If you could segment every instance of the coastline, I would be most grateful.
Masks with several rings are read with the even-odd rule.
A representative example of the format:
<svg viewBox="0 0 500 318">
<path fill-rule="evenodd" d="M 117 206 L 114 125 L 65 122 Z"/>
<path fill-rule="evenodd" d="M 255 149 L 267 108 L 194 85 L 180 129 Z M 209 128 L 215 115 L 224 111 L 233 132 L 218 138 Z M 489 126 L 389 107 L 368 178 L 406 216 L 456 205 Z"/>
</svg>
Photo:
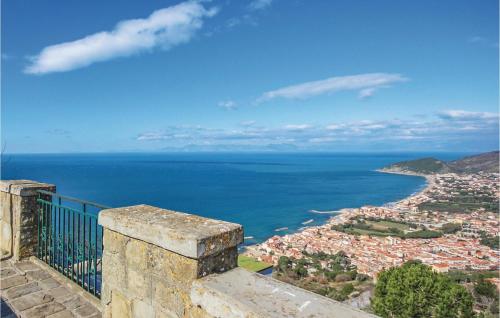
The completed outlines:
<svg viewBox="0 0 500 318">
<path fill-rule="evenodd" d="M 433 175 L 420 174 L 412 172 L 389 170 L 383 168 L 374 170 L 374 171 L 382 173 L 394 174 L 411 176 L 415 176 L 422 177 L 426 179 L 426 183 L 423 188 L 404 198 L 394 202 L 388 202 L 380 206 L 381 207 L 395 206 L 413 198 L 424 194 L 432 189 L 435 183 L 435 179 Z M 275 236 L 283 236 L 290 235 L 299 234 L 309 229 L 314 228 L 320 228 L 325 226 L 336 220 L 341 219 L 347 215 L 350 211 L 362 208 L 363 206 L 358 207 L 344 208 L 339 210 L 333 211 L 327 211 L 328 213 L 335 212 L 335 214 L 320 224 L 311 226 L 304 226 L 290 233 L 287 233 L 283 235 L 274 234 L 266 240 L 264 242 Z M 251 248 L 250 249 L 259 245 L 263 242 L 255 244 L 247 245 L 243 250 L 243 254 L 247 248 Z M 322 213 L 322 211 L 314 211 L 313 213 Z"/>
</svg>

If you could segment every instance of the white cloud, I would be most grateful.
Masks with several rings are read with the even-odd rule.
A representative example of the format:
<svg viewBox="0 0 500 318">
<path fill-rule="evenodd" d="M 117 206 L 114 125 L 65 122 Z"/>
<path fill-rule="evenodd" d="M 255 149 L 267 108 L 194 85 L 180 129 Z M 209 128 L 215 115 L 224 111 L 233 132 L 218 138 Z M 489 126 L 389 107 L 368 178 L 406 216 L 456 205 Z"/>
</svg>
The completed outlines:
<svg viewBox="0 0 500 318">
<path fill-rule="evenodd" d="M 312 126 L 308 124 L 289 124 L 284 126 L 285 129 L 291 131 L 301 131 L 306 130 L 312 128 Z"/>
<path fill-rule="evenodd" d="M 238 106 L 236 102 L 232 100 L 225 100 L 227 101 L 222 101 L 218 103 L 218 106 L 226 110 L 233 110 L 237 109 Z"/>
<path fill-rule="evenodd" d="M 259 10 L 264 9 L 270 6 L 273 0 L 252 0 L 248 6 L 250 10 Z"/>
<path fill-rule="evenodd" d="M 228 129 L 216 129 L 197 126 L 177 126 L 169 127 L 163 130 L 146 132 L 137 136 L 137 141 L 155 141 L 162 146 L 177 149 L 199 150 L 201 145 L 212 145 L 209 150 L 229 150 L 233 149 L 246 150 L 265 149 L 270 146 L 273 150 L 285 150 L 293 148 L 305 150 L 321 150 L 330 151 L 334 149 L 341 150 L 377 149 L 392 150 L 404 148 L 410 150 L 429 150 L 435 147 L 445 147 L 450 145 L 459 149 L 474 149 L 474 147 L 491 147 L 498 144 L 498 136 L 499 122 L 491 118 L 499 118 L 497 113 L 479 113 L 456 110 L 444 112 L 451 114 L 452 118 L 467 118 L 466 120 L 460 119 L 451 119 L 441 114 L 425 120 L 398 119 L 386 120 L 368 120 L 334 123 L 327 125 L 289 124 L 277 127 L 256 125 L 252 123 L 238 125 L 234 128 Z"/>
<path fill-rule="evenodd" d="M 481 36 L 473 36 L 469 38 L 468 37 L 468 42 L 473 43 L 481 43 L 486 41 L 486 38 L 485 38 Z"/>
<path fill-rule="evenodd" d="M 112 31 L 105 31 L 96 33 L 74 41 L 53 45 L 46 47 L 36 56 L 31 58 L 32 63 L 24 69 L 25 73 L 34 74 L 43 74 L 53 72 L 62 72 L 84 67 L 94 63 L 108 60 L 118 57 L 129 56 L 154 49 L 158 47 L 162 49 L 167 50 L 177 45 L 188 42 L 194 35 L 196 31 L 202 27 L 203 19 L 215 15 L 218 10 L 214 8 L 206 9 L 199 3 L 195 1 L 187 1 L 180 4 L 155 11 L 147 18 L 120 21 Z"/>
<path fill-rule="evenodd" d="M 248 127 L 252 126 L 256 124 L 256 121 L 254 120 L 250 120 L 246 121 L 240 122 L 240 125 L 244 127 Z"/>
<path fill-rule="evenodd" d="M 459 121 L 463 121 L 486 120 L 499 120 L 499 113 L 483 112 L 475 112 L 460 110 L 447 110 L 439 113 L 438 112 L 438 116 L 443 119 Z"/>
<path fill-rule="evenodd" d="M 340 91 L 353 90 L 360 90 L 360 97 L 366 97 L 371 96 L 376 89 L 395 83 L 408 81 L 408 79 L 399 74 L 377 73 L 364 74 L 348 76 L 332 77 L 327 79 L 303 83 L 285 87 L 275 90 L 266 92 L 260 96 L 256 102 L 261 102 L 268 101 L 275 98 L 298 99 L 304 99 L 328 93 L 332 93 Z"/>
<path fill-rule="evenodd" d="M 473 36 L 468 38 L 468 42 L 472 44 L 481 45 L 485 46 L 490 47 L 498 48 L 499 46 L 498 41 L 492 41 L 489 39 L 485 37 L 481 36 Z"/>
<path fill-rule="evenodd" d="M 376 87 L 369 87 L 371 88 L 362 89 L 359 93 L 358 95 L 360 99 L 364 99 L 373 96 L 373 95 L 377 89 Z"/>
</svg>

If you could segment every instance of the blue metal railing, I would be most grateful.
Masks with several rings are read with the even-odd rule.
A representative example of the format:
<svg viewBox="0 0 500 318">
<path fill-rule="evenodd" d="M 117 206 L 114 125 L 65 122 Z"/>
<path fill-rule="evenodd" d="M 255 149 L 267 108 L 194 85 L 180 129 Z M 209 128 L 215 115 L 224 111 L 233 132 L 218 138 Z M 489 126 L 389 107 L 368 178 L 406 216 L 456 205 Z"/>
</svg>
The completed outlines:
<svg viewBox="0 0 500 318">
<path fill-rule="evenodd" d="M 101 260 L 103 248 L 102 238 L 103 234 L 102 227 L 98 225 L 98 214 L 100 210 L 109 208 L 98 204 L 69 197 L 46 191 L 38 190 L 38 248 L 37 257 L 70 279 L 95 296 L 100 298 L 101 282 Z"/>
</svg>

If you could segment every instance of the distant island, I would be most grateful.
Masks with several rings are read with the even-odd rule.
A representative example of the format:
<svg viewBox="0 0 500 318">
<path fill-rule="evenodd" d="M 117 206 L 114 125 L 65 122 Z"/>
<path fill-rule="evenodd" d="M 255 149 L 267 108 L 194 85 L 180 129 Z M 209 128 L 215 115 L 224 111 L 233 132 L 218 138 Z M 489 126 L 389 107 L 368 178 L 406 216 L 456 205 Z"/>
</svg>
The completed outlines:
<svg viewBox="0 0 500 318">
<path fill-rule="evenodd" d="M 380 172 L 385 172 L 428 175 L 435 174 L 458 173 L 475 173 L 479 172 L 494 173 L 499 173 L 499 151 L 491 152 L 470 156 L 457 160 L 448 162 L 439 160 L 431 157 L 408 161 L 404 161 L 392 164 L 379 170 Z"/>
</svg>

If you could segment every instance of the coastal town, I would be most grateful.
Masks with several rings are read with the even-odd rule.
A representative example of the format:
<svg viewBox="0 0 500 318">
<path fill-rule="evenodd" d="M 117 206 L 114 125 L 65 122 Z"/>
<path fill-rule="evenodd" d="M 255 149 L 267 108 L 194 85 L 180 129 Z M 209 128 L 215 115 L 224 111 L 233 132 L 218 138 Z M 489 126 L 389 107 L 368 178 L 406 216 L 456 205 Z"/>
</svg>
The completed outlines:
<svg viewBox="0 0 500 318">
<path fill-rule="evenodd" d="M 454 270 L 497 270 L 500 254 L 498 250 L 499 220 L 497 212 L 494 208 L 499 198 L 499 173 L 480 172 L 472 174 L 458 174 L 454 173 L 427 175 L 427 187 L 419 193 L 398 202 L 380 207 L 367 206 L 359 208 L 345 209 L 321 226 L 308 227 L 297 233 L 283 236 L 273 236 L 263 243 L 248 247 L 245 253 L 262 261 L 277 264 L 281 256 L 297 259 L 304 258 L 304 253 L 309 254 L 321 253 L 335 254 L 341 251 L 347 254 L 359 273 L 365 274 L 376 280 L 378 273 L 385 269 L 402 264 L 410 260 L 418 260 L 439 272 L 446 272 Z M 426 208 L 436 205 L 453 207 L 453 212 Z M 480 198 L 480 202 L 460 202 L 471 193 L 476 198 Z M 477 206 L 471 212 L 470 206 Z M 498 284 L 498 279 L 493 281 Z"/>
</svg>

